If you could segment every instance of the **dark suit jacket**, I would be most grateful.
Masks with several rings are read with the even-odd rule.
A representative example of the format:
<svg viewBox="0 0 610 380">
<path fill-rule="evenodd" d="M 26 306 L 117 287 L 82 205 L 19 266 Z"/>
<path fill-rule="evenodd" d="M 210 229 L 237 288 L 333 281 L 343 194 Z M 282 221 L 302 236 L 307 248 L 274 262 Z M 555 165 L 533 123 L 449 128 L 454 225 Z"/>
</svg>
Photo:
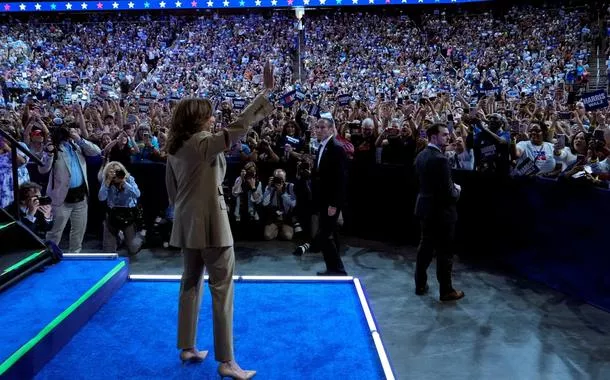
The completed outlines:
<svg viewBox="0 0 610 380">
<path fill-rule="evenodd" d="M 20 215 L 21 219 L 21 223 L 27 227 L 31 231 L 35 234 L 44 239 L 46 232 L 50 231 L 53 226 L 54 220 L 48 221 L 46 220 L 44 215 L 41 211 L 37 211 L 35 215 L 35 221 L 33 222 L 28 219 L 26 213 L 19 208 Z M 13 204 L 9 205 L 12 209 Z"/>
<path fill-rule="evenodd" d="M 417 198 L 415 209 L 415 215 L 423 219 L 430 219 L 441 222 L 455 222 L 457 218 L 456 204 L 459 197 L 459 192 L 455 188 L 451 176 L 451 171 L 448 159 L 444 154 L 434 147 L 429 146 L 416 157 L 415 165 L 416 177 L 419 183 L 419 192 Z"/>
<path fill-rule="evenodd" d="M 330 206 L 340 209 L 344 208 L 346 197 L 347 171 L 347 157 L 345 151 L 341 145 L 332 137 L 328 142 L 323 151 L 318 168 L 316 156 L 312 173 L 312 188 L 314 207 L 322 211 L 326 210 Z"/>
</svg>

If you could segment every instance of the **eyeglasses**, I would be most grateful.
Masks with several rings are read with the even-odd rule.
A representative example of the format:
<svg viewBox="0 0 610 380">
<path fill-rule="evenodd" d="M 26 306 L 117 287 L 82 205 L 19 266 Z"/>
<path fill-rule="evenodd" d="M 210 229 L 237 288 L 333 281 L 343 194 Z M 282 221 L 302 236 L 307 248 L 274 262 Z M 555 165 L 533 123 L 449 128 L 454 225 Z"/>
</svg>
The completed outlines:
<svg viewBox="0 0 610 380">
<path fill-rule="evenodd" d="M 532 129 L 531 128 L 530 133 L 536 133 L 534 134 L 542 133 L 542 131 L 538 129 Z"/>
</svg>

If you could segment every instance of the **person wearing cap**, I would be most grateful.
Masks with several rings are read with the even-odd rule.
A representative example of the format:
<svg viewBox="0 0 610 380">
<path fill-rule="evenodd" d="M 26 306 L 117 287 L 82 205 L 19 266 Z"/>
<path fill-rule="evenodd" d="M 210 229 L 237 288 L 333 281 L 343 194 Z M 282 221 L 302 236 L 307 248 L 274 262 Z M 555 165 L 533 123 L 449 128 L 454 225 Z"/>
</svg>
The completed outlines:
<svg viewBox="0 0 610 380">
<path fill-rule="evenodd" d="M 318 215 L 319 222 L 318 231 L 313 241 L 312 246 L 322 251 L 326 266 L 326 270 L 317 273 L 322 276 L 343 276 L 347 274 L 340 256 L 340 245 L 337 230 L 337 223 L 339 215 L 345 204 L 347 183 L 347 172 L 346 168 L 347 158 L 344 148 L 337 142 L 334 136 L 335 128 L 335 123 L 331 113 L 323 113 L 316 124 L 315 129 L 319 145 L 312 172 L 312 192 L 315 211 Z"/>
<path fill-rule="evenodd" d="M 510 170 L 510 153 L 511 139 L 510 132 L 505 131 L 506 121 L 502 114 L 494 113 L 487 117 L 487 119 L 483 121 L 479 119 L 472 119 L 472 123 L 475 125 L 474 144 L 474 152 L 475 164 L 477 171 L 502 175 L 508 175 Z"/>
</svg>

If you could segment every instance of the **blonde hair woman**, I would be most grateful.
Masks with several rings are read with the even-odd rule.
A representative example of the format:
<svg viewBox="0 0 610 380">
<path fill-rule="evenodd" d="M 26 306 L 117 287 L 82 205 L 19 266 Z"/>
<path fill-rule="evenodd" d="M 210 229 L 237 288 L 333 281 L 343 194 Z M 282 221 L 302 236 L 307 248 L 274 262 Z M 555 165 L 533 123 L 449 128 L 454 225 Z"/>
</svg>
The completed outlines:
<svg viewBox="0 0 610 380">
<path fill-rule="evenodd" d="M 102 172 L 103 181 L 98 194 L 99 200 L 107 203 L 107 211 L 104 223 L 103 240 L 103 249 L 107 252 L 115 252 L 118 245 L 119 231 L 123 231 L 125 239 L 126 246 L 130 255 L 136 254 L 140 250 L 142 243 L 141 237 L 137 234 L 136 227 L 136 209 L 140 192 L 135 180 L 121 163 L 117 161 L 113 161 L 106 164 Z"/>
<path fill-rule="evenodd" d="M 242 370 L 234 359 L 233 344 L 233 303 L 234 291 L 232 278 L 235 264 L 232 236 L 222 186 L 226 170 L 225 152 L 247 132 L 247 126 L 259 121 L 273 111 L 273 107 L 267 99 L 268 94 L 265 90 L 244 111 L 234 123 L 216 134 L 212 132 L 214 121 L 211 104 L 207 99 L 187 98 L 179 102 L 174 110 L 166 147 L 168 154 L 166 170 L 166 184 L 171 205 L 176 208 L 170 244 L 182 248 L 184 260 L 184 272 L 182 277 L 179 301 L 178 332 L 178 348 L 182 350 L 180 356 L 183 362 L 201 362 L 207 357 L 207 351 L 198 351 L 195 344 L 201 297 L 202 277 L 206 266 L 209 273 L 209 285 L 212 296 L 215 359 L 220 362 L 218 372 L 221 376 L 236 379 L 251 379 L 256 372 Z M 273 88 L 273 67 L 267 62 L 264 74 L 265 89 Z"/>
</svg>

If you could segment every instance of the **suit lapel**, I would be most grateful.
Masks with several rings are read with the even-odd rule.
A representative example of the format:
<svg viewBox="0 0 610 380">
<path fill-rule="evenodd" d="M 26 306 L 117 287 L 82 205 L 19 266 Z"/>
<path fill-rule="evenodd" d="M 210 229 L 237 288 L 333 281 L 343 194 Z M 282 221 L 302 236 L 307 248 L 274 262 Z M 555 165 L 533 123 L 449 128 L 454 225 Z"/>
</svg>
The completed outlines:
<svg viewBox="0 0 610 380">
<path fill-rule="evenodd" d="M 71 177 L 72 175 L 72 168 L 70 164 L 70 155 L 67 151 L 68 148 L 64 147 L 62 147 L 62 151 L 58 153 L 60 154 L 65 165 L 70 175 Z"/>
</svg>

